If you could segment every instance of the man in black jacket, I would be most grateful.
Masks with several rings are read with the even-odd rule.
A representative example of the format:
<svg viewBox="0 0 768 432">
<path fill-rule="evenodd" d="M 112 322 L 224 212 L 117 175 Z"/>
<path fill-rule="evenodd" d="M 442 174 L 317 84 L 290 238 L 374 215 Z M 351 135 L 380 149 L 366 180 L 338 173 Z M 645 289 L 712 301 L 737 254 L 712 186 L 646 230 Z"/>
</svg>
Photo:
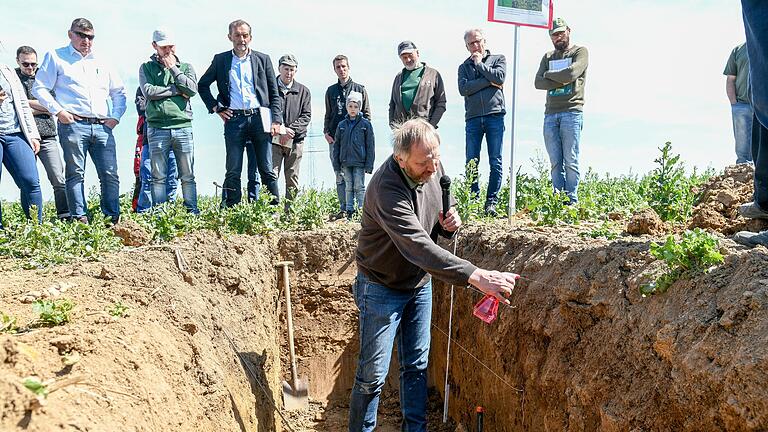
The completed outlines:
<svg viewBox="0 0 768 432">
<path fill-rule="evenodd" d="M 353 82 L 349 74 L 349 59 L 343 55 L 337 55 L 332 62 L 338 81 L 329 87 L 325 94 L 325 101 L 324 134 L 329 146 L 329 151 L 332 161 L 333 155 L 334 134 L 338 125 L 346 116 L 346 98 L 352 92 L 358 92 L 362 94 L 362 104 L 360 111 L 365 119 L 371 120 L 369 99 L 365 87 L 358 83 Z M 341 171 L 335 171 L 337 195 L 340 205 L 340 211 L 334 218 L 338 219 L 346 217 L 346 208 L 345 183 Z"/>
<path fill-rule="evenodd" d="M 278 88 L 272 64 L 268 55 L 250 49 L 249 44 L 252 39 L 250 24 L 242 20 L 237 20 L 229 24 L 229 39 L 233 45 L 233 50 L 220 53 L 215 55 L 210 66 L 198 82 L 198 91 L 210 113 L 217 113 L 225 123 L 226 172 L 222 195 L 222 206 L 233 206 L 241 200 L 240 178 L 243 160 L 243 151 L 249 138 L 255 149 L 258 170 L 262 181 L 273 196 L 273 202 L 277 203 L 279 195 L 277 177 L 272 168 L 271 137 L 279 134 L 282 118 Z M 215 80 L 218 90 L 218 96 L 214 98 L 209 87 Z M 272 125 L 268 130 L 264 130 L 262 122 Z M 268 115 L 271 119 L 261 120 Z"/>
<path fill-rule="evenodd" d="M 309 89 L 294 79 L 298 65 L 295 57 L 289 53 L 279 58 L 279 75 L 277 79 L 278 87 L 281 98 L 282 111 L 285 127 L 280 129 L 280 135 L 273 137 L 272 161 L 275 174 L 279 177 L 281 165 L 284 165 L 284 170 L 286 190 L 286 210 L 289 205 L 289 200 L 294 198 L 298 189 L 299 169 L 303 151 L 303 143 L 311 117 L 311 95 Z"/>
</svg>

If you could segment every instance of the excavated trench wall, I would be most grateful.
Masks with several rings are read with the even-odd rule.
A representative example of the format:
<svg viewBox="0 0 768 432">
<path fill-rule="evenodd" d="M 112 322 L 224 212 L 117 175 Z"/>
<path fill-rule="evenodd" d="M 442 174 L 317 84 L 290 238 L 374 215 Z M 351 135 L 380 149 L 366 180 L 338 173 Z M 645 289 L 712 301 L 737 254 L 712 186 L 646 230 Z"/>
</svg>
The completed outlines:
<svg viewBox="0 0 768 432">
<path fill-rule="evenodd" d="M 49 272 L 6 271 L 0 283 L 3 311 L 18 316 L 21 323 L 31 319 L 28 306 L 16 300 L 27 290 L 64 282 L 71 286 L 67 296 L 77 303 L 74 321 L 67 325 L 16 336 L 0 336 L 0 392 L 3 396 L 0 430 L 131 430 L 264 431 L 285 430 L 270 402 L 280 404 L 280 380 L 289 376 L 282 291 L 273 262 L 288 259 L 296 263 L 291 273 L 299 375 L 309 378 L 310 398 L 342 411 L 347 407 L 357 356 L 357 311 L 349 289 L 356 271 L 353 257 L 357 230 L 348 224 L 308 233 L 288 233 L 269 238 L 239 237 L 228 239 L 197 233 L 165 248 L 120 252 L 100 262 L 60 266 Z M 649 431 L 768 430 L 768 255 L 764 250 L 742 251 L 726 241 L 726 262 L 703 276 L 674 284 L 666 294 L 641 299 L 637 289 L 660 265 L 648 256 L 649 237 L 609 241 L 583 239 L 571 228 L 540 230 L 499 224 L 467 228 L 459 234 L 458 254 L 485 268 L 518 272 L 524 276 L 511 298 L 512 307 L 501 307 L 498 319 L 488 326 L 470 314 L 481 294 L 456 286 L 450 376 L 450 415 L 472 431 L 475 405 L 484 406 L 486 430 Z M 435 288 L 430 376 L 435 388 L 443 392 L 450 288 L 437 281 Z M 42 409 L 30 410 L 33 397 L 19 379 L 30 374 L 61 383 Z M 115 320 L 104 313 L 117 299 L 130 306 L 131 316 Z M 62 367 L 61 354 L 79 352 L 81 361 L 71 367 Z M 398 383 L 394 367 L 384 393 L 394 394 Z M 330 422 L 305 430 L 337 430 Z M 172 249 L 179 247 L 181 264 Z"/>
</svg>

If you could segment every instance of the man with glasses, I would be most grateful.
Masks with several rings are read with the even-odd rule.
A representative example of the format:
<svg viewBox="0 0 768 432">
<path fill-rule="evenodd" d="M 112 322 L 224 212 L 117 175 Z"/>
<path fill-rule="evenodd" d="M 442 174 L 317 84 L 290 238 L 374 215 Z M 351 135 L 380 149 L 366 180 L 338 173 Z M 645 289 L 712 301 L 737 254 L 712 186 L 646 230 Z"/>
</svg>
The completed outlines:
<svg viewBox="0 0 768 432">
<path fill-rule="evenodd" d="M 18 66 L 16 72 L 25 90 L 40 136 L 40 148 L 37 155 L 43 165 L 54 192 L 54 200 L 58 219 L 66 219 L 70 216 L 68 208 L 65 185 L 64 165 L 59 148 L 55 121 L 47 110 L 32 96 L 31 91 L 34 84 L 38 65 L 36 52 L 31 46 L 20 46 L 16 52 L 16 59 Z M 21 200 L 23 205 L 26 198 L 23 194 Z"/>
<path fill-rule="evenodd" d="M 32 92 L 42 106 L 55 115 L 58 121 L 58 130 L 65 159 L 66 191 L 69 209 L 73 219 L 87 223 L 84 179 L 86 155 L 90 154 L 99 177 L 101 188 L 101 211 L 113 224 L 119 222 L 119 183 L 117 167 L 116 148 L 113 130 L 126 110 L 126 92 L 122 82 L 116 73 L 92 51 L 95 35 L 92 23 L 84 18 L 76 18 L 67 33 L 71 44 L 46 54 L 38 72 Z"/>
<path fill-rule="evenodd" d="M 497 217 L 496 207 L 502 180 L 502 149 L 504 129 L 505 104 L 503 88 L 506 72 L 506 60 L 504 55 L 498 54 L 494 55 L 487 49 L 484 34 L 481 29 L 470 29 L 464 33 L 465 46 L 471 55 L 458 68 L 458 81 L 459 93 L 464 96 L 465 104 L 466 164 L 473 160 L 479 163 L 482 140 L 485 135 L 490 168 L 490 173 L 484 208 L 486 216 Z M 479 186 L 476 176 L 470 188 L 475 196 L 479 196 Z"/>
<path fill-rule="evenodd" d="M 226 171 L 222 194 L 222 207 L 232 207 L 241 201 L 241 175 L 243 160 L 243 153 L 249 140 L 253 143 L 259 172 L 262 183 L 266 186 L 273 197 L 272 202 L 276 204 L 279 199 L 277 177 L 272 167 L 272 150 L 271 137 L 279 134 L 282 121 L 280 96 L 272 62 L 268 55 L 250 49 L 249 45 L 252 39 L 251 26 L 243 20 L 237 20 L 229 24 L 228 37 L 234 48 L 215 55 L 210 66 L 199 80 L 198 85 L 199 93 L 210 113 L 216 113 L 224 123 L 226 162 Z M 218 92 L 217 98 L 212 95 L 210 86 L 216 81 Z M 263 123 L 269 127 L 264 131 Z"/>
</svg>

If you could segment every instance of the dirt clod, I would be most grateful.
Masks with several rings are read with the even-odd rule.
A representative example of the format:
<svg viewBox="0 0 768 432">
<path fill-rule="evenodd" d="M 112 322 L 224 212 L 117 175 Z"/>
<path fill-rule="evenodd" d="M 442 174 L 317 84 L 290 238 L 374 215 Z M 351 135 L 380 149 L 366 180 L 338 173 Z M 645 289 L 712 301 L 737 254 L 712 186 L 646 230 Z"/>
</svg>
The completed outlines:
<svg viewBox="0 0 768 432">
<path fill-rule="evenodd" d="M 649 208 L 645 208 L 632 215 L 627 225 L 626 231 L 630 234 L 635 235 L 640 235 L 647 234 L 656 235 L 663 234 L 666 229 L 664 223 L 653 209 Z"/>
</svg>

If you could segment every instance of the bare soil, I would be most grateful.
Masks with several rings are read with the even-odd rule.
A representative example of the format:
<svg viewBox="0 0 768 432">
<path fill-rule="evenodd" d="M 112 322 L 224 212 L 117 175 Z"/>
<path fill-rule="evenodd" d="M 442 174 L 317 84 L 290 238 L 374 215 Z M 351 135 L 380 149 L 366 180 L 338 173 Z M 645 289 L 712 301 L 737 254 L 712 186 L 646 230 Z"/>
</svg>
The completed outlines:
<svg viewBox="0 0 768 432">
<path fill-rule="evenodd" d="M 200 232 L 167 245 L 126 248 L 97 262 L 76 263 L 42 271 L 19 270 L 13 260 L 0 261 L 0 311 L 18 318 L 22 327 L 34 319 L 29 295 L 71 299 L 76 303 L 71 322 L 54 328 L 37 328 L 15 335 L 0 335 L 0 430 L 51 431 L 345 431 L 357 352 L 357 311 L 349 289 L 356 271 L 353 256 L 359 224 L 336 224 L 322 230 L 260 237 L 221 237 Z M 485 324 L 471 314 L 480 292 L 455 286 L 449 382 L 449 424 L 441 423 L 451 287 L 435 283 L 431 363 L 430 431 L 475 431 L 475 406 L 484 406 L 486 431 L 759 431 L 768 429 L 768 252 L 765 248 L 746 249 L 723 237 L 721 243 L 726 262 L 694 280 L 679 280 L 664 294 L 643 298 L 637 288 L 662 269 L 648 252 L 650 242 L 661 238 L 655 233 L 609 241 L 582 236 L 592 225 L 542 228 L 521 220 L 468 227 L 459 232 L 457 253 L 480 266 L 523 274 L 509 306 L 501 306 L 496 322 Z M 290 274 L 299 374 L 310 382 L 310 409 L 305 412 L 282 412 L 280 380 L 289 378 L 283 287 L 273 263 L 282 260 L 294 261 Z M 726 220 L 715 231 L 727 234 L 746 221 L 731 213 L 744 198 L 739 185 L 751 182 L 740 166 L 705 187 L 696 215 L 717 213 Z M 380 431 L 399 431 L 397 368 L 393 364 L 379 411 Z M 21 383 L 31 375 L 49 383 L 49 397 L 39 399 Z M 126 242 L 147 243 L 136 226 L 125 228 Z M 107 313 L 117 301 L 128 306 L 128 316 L 117 318 Z"/>
</svg>

